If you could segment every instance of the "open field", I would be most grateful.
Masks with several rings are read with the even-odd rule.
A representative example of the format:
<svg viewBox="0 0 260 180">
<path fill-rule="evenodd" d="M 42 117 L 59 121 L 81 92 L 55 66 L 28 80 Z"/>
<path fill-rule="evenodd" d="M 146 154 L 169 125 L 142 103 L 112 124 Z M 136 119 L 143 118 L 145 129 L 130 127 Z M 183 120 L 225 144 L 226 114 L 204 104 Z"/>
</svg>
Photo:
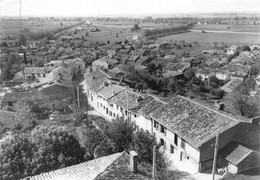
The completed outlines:
<svg viewBox="0 0 260 180">
<path fill-rule="evenodd" d="M 49 20 L 39 20 L 41 21 L 33 20 L 22 20 L 21 27 L 22 30 L 27 29 L 33 32 L 40 31 L 40 30 L 47 31 L 51 31 L 60 28 L 68 27 L 78 23 L 81 21 L 67 21 Z M 3 22 L 3 19 L 0 23 L 0 37 L 9 36 L 7 35 L 16 36 L 20 31 L 20 21 L 18 20 L 13 20 L 9 21 L 5 20 Z M 62 22 L 62 26 L 61 24 Z"/>
<path fill-rule="evenodd" d="M 189 33 L 176 34 L 159 38 L 156 41 L 156 43 L 160 43 L 165 41 L 176 40 L 178 41 L 183 40 L 187 42 L 192 42 L 197 41 L 200 43 L 205 43 L 210 42 L 208 43 L 217 42 L 224 42 L 227 44 L 246 44 L 251 45 L 256 44 L 260 44 L 260 34 L 256 35 L 257 34 L 233 33 L 218 33 L 210 32 L 206 33 L 196 32 L 187 32 Z"/>
<path fill-rule="evenodd" d="M 223 31 L 240 32 L 259 32 L 260 34 L 260 25 L 232 25 L 216 24 L 205 24 L 207 25 L 202 24 L 200 25 L 198 24 L 193 27 L 194 30 L 202 30 L 209 31 L 207 30 L 218 31 Z M 230 29 L 227 28 L 230 27 Z"/>
</svg>

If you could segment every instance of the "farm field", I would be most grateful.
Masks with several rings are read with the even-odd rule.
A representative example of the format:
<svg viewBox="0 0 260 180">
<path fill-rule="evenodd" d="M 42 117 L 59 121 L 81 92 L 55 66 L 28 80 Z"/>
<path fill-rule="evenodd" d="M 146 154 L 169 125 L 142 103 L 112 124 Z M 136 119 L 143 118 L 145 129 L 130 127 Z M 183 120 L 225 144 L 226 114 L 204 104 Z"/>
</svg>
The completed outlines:
<svg viewBox="0 0 260 180">
<path fill-rule="evenodd" d="M 260 25 L 234 25 L 236 24 L 232 25 L 228 24 L 227 25 L 223 24 L 208 24 L 206 25 L 202 24 L 198 24 L 193 27 L 194 30 L 203 30 L 208 31 L 206 30 L 217 31 L 223 31 L 240 32 L 259 32 L 260 34 Z M 230 27 L 230 29 L 227 28 Z"/>
<path fill-rule="evenodd" d="M 74 21 L 76 20 L 71 21 L 47 20 L 38 20 L 40 21 L 34 20 L 22 20 L 21 30 L 22 29 L 28 29 L 33 32 L 34 31 L 39 31 L 41 30 L 46 31 L 50 31 L 58 28 L 62 28 L 66 27 L 71 26 L 80 22 L 81 21 Z M 9 36 L 7 35 L 15 36 L 19 33 L 20 29 L 20 21 L 18 20 L 13 20 L 9 21 L 5 20 L 2 20 L 0 23 L 0 37 Z M 61 24 L 62 22 L 62 26 Z"/>
<path fill-rule="evenodd" d="M 210 32 L 206 33 L 196 32 L 187 32 L 189 33 L 176 34 L 162 37 L 157 39 L 156 42 L 157 43 L 161 43 L 167 41 L 174 40 L 172 41 L 176 40 L 178 41 L 183 40 L 187 42 L 192 42 L 197 41 L 200 43 L 207 43 L 220 42 L 224 42 L 227 44 L 241 44 L 239 45 L 248 44 L 246 45 L 260 44 L 260 34 L 249 34 L 229 33 L 216 33 Z"/>
<path fill-rule="evenodd" d="M 89 34 L 90 35 L 86 38 L 89 40 L 98 41 L 121 41 L 127 39 L 132 39 L 133 35 L 140 34 L 137 32 L 131 32 L 130 28 L 126 28 L 122 26 L 123 27 L 119 26 L 114 27 L 112 24 L 112 28 L 110 25 L 104 25 L 103 27 L 103 24 L 99 26 L 94 26 L 101 30 L 98 32 L 92 32 L 90 31 L 92 27 L 88 27 L 84 28 L 83 29 L 82 31 L 74 35 L 74 39 L 75 38 L 81 38 L 83 34 L 84 37 L 87 31 Z M 72 34 L 71 36 L 67 35 L 63 35 L 65 36 L 61 36 L 60 38 L 72 39 L 73 38 Z M 118 34 L 118 37 L 115 35 Z M 71 33 L 73 33 L 72 30 Z"/>
</svg>

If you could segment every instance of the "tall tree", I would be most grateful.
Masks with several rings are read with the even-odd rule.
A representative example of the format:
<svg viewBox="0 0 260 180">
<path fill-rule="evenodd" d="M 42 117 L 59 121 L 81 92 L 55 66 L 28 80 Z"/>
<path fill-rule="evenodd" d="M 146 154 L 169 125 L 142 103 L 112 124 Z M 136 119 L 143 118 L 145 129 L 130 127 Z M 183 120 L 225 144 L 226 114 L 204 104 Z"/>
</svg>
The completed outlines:
<svg viewBox="0 0 260 180">
<path fill-rule="evenodd" d="M 131 122 L 127 121 L 122 118 L 118 118 L 118 119 L 113 120 L 106 133 L 111 140 L 115 143 L 115 149 L 117 152 L 121 152 L 125 150 L 129 150 L 131 146 L 132 142 L 132 135 L 135 129 Z"/>
</svg>

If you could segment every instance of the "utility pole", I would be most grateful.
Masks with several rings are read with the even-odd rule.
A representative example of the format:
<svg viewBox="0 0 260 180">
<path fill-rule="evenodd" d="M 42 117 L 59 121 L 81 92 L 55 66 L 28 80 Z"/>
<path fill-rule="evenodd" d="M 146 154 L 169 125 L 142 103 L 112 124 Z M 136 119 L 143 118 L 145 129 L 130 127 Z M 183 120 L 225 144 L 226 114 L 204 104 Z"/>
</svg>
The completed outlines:
<svg viewBox="0 0 260 180">
<path fill-rule="evenodd" d="M 219 135 L 219 130 L 217 130 L 216 139 L 215 145 L 214 156 L 213 163 L 212 176 L 212 180 L 215 180 L 215 175 L 217 160 L 218 147 Z"/>
<path fill-rule="evenodd" d="M 156 174 L 156 147 L 154 144 L 153 149 L 153 167 L 152 172 L 152 176 L 155 180 Z"/>
<path fill-rule="evenodd" d="M 79 90 L 79 86 L 77 86 L 77 95 L 78 107 L 80 110 L 80 100 L 79 93 L 80 95 Z"/>
</svg>

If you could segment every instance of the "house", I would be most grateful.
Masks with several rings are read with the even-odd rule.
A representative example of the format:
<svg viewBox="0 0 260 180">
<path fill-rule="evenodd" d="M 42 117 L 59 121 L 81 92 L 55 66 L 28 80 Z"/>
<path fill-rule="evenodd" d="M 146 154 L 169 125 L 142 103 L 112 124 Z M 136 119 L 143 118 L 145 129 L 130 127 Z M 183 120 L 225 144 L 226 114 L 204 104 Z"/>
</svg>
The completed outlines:
<svg viewBox="0 0 260 180">
<path fill-rule="evenodd" d="M 175 63 L 169 62 L 171 63 L 165 63 L 165 65 L 163 69 L 167 72 L 165 73 L 173 72 L 177 72 L 175 71 L 180 72 L 182 73 L 185 69 L 189 67 L 188 65 L 180 63 Z"/>
<path fill-rule="evenodd" d="M 135 63 L 140 57 L 140 55 L 138 54 L 133 54 L 129 57 L 127 62 L 131 63 Z"/>
<path fill-rule="evenodd" d="M 99 59 L 93 62 L 92 61 L 92 65 L 94 70 L 101 69 L 111 69 L 117 65 L 118 64 L 120 63 L 117 60 L 105 57 L 100 59 Z"/>
<path fill-rule="evenodd" d="M 56 170 L 44 173 L 30 177 L 27 177 L 23 180 L 59 180 L 63 179 L 71 180 L 69 179 L 78 180 L 103 180 L 107 179 L 120 180 L 124 179 L 125 180 L 131 180 L 135 179 L 142 180 L 152 180 L 151 170 L 146 168 L 139 164 L 138 164 L 137 160 L 138 154 L 134 151 L 130 151 L 129 153 L 125 152 L 121 152 L 98 158 L 85 162 L 75 165 L 70 166 Z"/>
<path fill-rule="evenodd" d="M 238 48 L 236 45 L 234 45 L 230 46 L 228 49 L 227 47 L 226 54 L 229 55 L 233 55 Z"/>
<path fill-rule="evenodd" d="M 32 80 L 36 78 L 45 77 L 45 75 L 51 71 L 51 68 L 45 67 L 24 67 L 23 71 L 22 72 L 24 77 L 23 78 L 25 79 Z"/>
<path fill-rule="evenodd" d="M 243 82 L 243 80 L 237 79 L 233 79 L 229 81 L 220 88 L 221 89 L 225 91 L 227 93 L 229 93 L 237 89 Z"/>
<path fill-rule="evenodd" d="M 53 69 L 52 72 L 48 73 L 45 77 L 40 78 L 35 82 L 28 85 L 32 88 L 37 88 L 43 97 L 45 97 L 49 99 L 50 100 L 60 100 L 68 98 L 73 96 L 73 89 L 74 87 L 72 83 L 72 76 L 71 72 L 69 68 L 63 67 L 61 65 L 61 67 Z"/>
<path fill-rule="evenodd" d="M 197 69 L 197 71 L 195 73 L 196 77 L 202 79 L 200 80 L 205 81 L 209 79 L 210 77 L 215 75 L 214 71 L 212 69 L 204 68 L 202 69 Z"/>
<path fill-rule="evenodd" d="M 113 105 L 108 103 L 109 99 L 115 96 L 119 93 L 124 90 L 125 87 L 116 85 L 107 85 L 109 86 L 105 87 L 99 91 L 97 93 L 97 101 L 96 99 L 97 106 L 96 110 L 101 114 L 104 116 L 108 117 L 110 120 L 117 117 L 115 113 L 112 111 L 111 110 L 113 107 Z"/>
<path fill-rule="evenodd" d="M 152 132 L 155 133 L 158 142 L 166 149 L 165 152 L 174 165 L 180 169 L 191 173 L 202 172 L 208 169 L 212 168 L 214 150 L 214 146 L 210 145 L 214 143 L 216 131 L 219 130 L 219 149 L 224 148 L 234 141 L 240 144 L 246 144 L 252 148 L 259 152 L 259 142 L 257 142 L 260 138 L 259 132 L 260 127 L 249 122 L 249 120 L 229 114 L 225 114 L 224 112 L 212 109 L 207 106 L 185 97 L 177 96 L 166 104 L 160 107 L 149 115 L 153 123 L 153 128 Z M 249 169 L 259 165 L 258 164 L 251 165 L 245 165 Z M 248 135 L 243 134 L 248 132 L 251 127 L 252 129 L 252 134 Z M 221 166 L 220 162 L 217 167 Z M 248 137 L 251 136 L 252 140 Z"/>
<path fill-rule="evenodd" d="M 186 171 L 190 173 L 197 173 L 211 170 L 213 162 L 215 137 L 218 130 L 219 132 L 219 151 L 225 154 L 219 153 L 218 158 L 217 168 L 227 167 L 227 163 L 222 163 L 227 156 L 224 149 L 228 147 L 234 142 L 244 146 L 256 152 L 260 152 L 260 129 L 259 122 L 236 115 L 230 114 L 222 110 L 214 108 L 199 101 L 180 96 L 164 99 L 144 93 L 133 90 L 129 88 L 124 88 L 120 91 L 113 91 L 114 87 L 107 83 L 108 76 L 105 73 L 96 71 L 91 74 L 86 76 L 86 81 L 87 95 L 89 100 L 89 104 L 97 110 L 103 108 L 103 115 L 108 119 L 120 117 L 133 122 L 138 129 L 142 129 L 155 135 L 157 141 L 161 146 L 167 156 L 172 162 L 174 167 L 178 167 L 179 170 Z M 243 161 L 241 170 L 249 170 L 260 166 L 256 163 L 250 163 L 251 156 L 246 156 Z M 98 78 L 92 80 L 93 75 Z M 100 105 L 102 99 L 102 108 Z"/>
<path fill-rule="evenodd" d="M 166 78 L 172 77 L 176 77 L 177 78 L 183 76 L 183 72 L 173 71 L 168 71 L 170 72 L 163 73 L 162 76 Z"/>
<path fill-rule="evenodd" d="M 148 56 L 142 56 L 136 61 L 136 65 L 147 65 L 152 59 Z"/>
<path fill-rule="evenodd" d="M 13 106 L 15 103 L 23 98 L 28 97 L 37 99 L 41 99 L 41 94 L 36 90 L 29 90 L 31 91 L 17 92 L 9 92 L 5 93 L 0 102 L 1 104 L 1 108 L 5 107 L 6 106 Z"/>
<path fill-rule="evenodd" d="M 216 71 L 215 69 L 215 74 L 218 79 L 221 80 L 225 81 L 226 80 L 229 78 L 230 72 L 226 71 L 227 70 L 218 69 Z"/>
<path fill-rule="evenodd" d="M 220 67 L 220 65 L 218 61 L 219 60 L 207 60 L 205 63 L 206 67 L 213 69 L 216 69 Z"/>
<path fill-rule="evenodd" d="M 115 75 L 115 76 L 120 77 L 124 76 L 126 73 L 126 72 L 118 67 L 116 67 L 108 71 L 111 72 Z"/>
</svg>

